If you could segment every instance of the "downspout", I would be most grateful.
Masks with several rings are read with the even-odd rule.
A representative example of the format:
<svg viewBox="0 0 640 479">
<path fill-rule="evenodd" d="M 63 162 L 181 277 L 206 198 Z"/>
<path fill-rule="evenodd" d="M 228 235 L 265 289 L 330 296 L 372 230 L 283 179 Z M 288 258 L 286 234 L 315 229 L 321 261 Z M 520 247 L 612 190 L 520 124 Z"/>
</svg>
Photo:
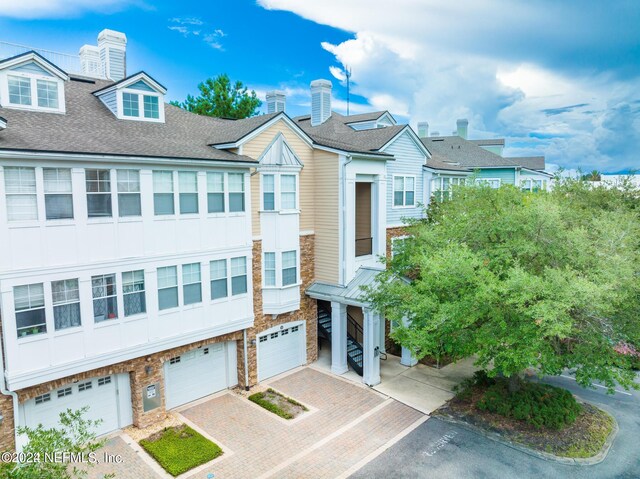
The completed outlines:
<svg viewBox="0 0 640 479">
<path fill-rule="evenodd" d="M 0 370 L 2 373 L 2 381 L 0 381 L 0 391 L 3 395 L 12 396 L 13 402 L 14 433 L 15 447 L 17 452 L 18 449 L 19 439 L 18 429 L 19 425 L 19 402 L 18 395 L 16 392 L 8 390 L 6 387 L 6 382 L 4 363 L 4 348 L 0 348 Z M 7 418 L 3 418 L 3 422 L 4 420 Z"/>
<path fill-rule="evenodd" d="M 249 385 L 248 362 L 248 358 L 247 356 L 248 352 L 247 341 L 247 331 L 245 328 L 243 331 L 243 350 L 244 348 L 243 355 L 244 362 L 245 384 L 245 391 L 249 391 Z"/>
<path fill-rule="evenodd" d="M 347 191 L 346 186 L 346 168 L 348 164 L 352 162 L 352 155 L 345 155 L 346 160 L 342 164 L 342 177 L 341 181 L 342 197 L 342 207 L 341 211 L 342 219 L 342 229 L 343 239 L 342 241 L 343 245 L 342 249 L 343 253 L 343 260 L 341 265 L 342 273 L 342 281 L 346 286 L 346 275 L 347 249 L 346 236 L 347 227 L 346 222 L 347 218 L 346 211 L 346 195 Z"/>
</svg>

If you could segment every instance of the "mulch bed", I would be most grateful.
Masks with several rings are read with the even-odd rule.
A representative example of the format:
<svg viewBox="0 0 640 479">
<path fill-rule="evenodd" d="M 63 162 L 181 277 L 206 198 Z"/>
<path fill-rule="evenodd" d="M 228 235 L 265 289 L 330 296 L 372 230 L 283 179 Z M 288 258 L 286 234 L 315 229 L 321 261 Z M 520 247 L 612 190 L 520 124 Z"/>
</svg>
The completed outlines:
<svg viewBox="0 0 640 479">
<path fill-rule="evenodd" d="M 432 414 L 436 416 L 451 417 L 490 432 L 499 434 L 505 440 L 523 445 L 535 450 L 566 458 L 584 458 L 591 457 L 600 452 L 613 429 L 614 421 L 610 415 L 589 403 L 581 403 L 582 411 L 574 423 L 561 430 L 556 430 L 545 428 L 538 429 L 526 422 L 504 417 L 498 414 L 480 410 L 475 405 L 484 393 L 485 389 L 474 385 L 470 399 L 455 397 L 446 405 Z"/>
</svg>

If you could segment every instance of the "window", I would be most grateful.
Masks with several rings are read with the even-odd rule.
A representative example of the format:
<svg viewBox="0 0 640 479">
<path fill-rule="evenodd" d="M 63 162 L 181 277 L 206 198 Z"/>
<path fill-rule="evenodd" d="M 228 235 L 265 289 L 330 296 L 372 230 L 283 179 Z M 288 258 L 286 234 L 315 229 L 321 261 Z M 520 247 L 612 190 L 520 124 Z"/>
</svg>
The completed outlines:
<svg viewBox="0 0 640 479">
<path fill-rule="evenodd" d="M 244 180 L 244 174 L 240 173 L 228 173 L 229 189 L 229 212 L 245 212 Z"/>
<path fill-rule="evenodd" d="M 30 78 L 12 76 L 8 76 L 9 98 L 9 102 L 13 104 L 30 106 L 32 104 L 31 95 L 31 82 Z"/>
<path fill-rule="evenodd" d="M 58 85 L 56 82 L 43 80 L 36 80 L 37 88 L 38 106 L 40 107 L 58 109 Z"/>
<path fill-rule="evenodd" d="M 227 286 L 227 262 L 225 258 L 220 260 L 215 260 L 210 262 L 211 290 L 211 299 L 213 300 L 227 297 L 228 293 Z"/>
<path fill-rule="evenodd" d="M 50 393 L 47 393 L 42 395 L 34 397 L 35 401 L 35 403 L 36 405 L 41 404 L 45 402 L 49 402 L 51 400 L 51 396 Z"/>
<path fill-rule="evenodd" d="M 237 257 L 231 259 L 231 273 L 232 295 L 236 295 L 243 294 L 247 292 L 247 276 L 246 257 Z"/>
<path fill-rule="evenodd" d="M 159 309 L 162 310 L 177 307 L 178 305 L 178 294 L 177 271 L 177 267 L 174 266 L 158 268 L 157 272 Z"/>
<path fill-rule="evenodd" d="M 173 183 L 173 173 L 170 171 L 154 171 L 153 174 L 154 196 L 154 215 L 173 215 L 175 212 L 174 206 Z"/>
<path fill-rule="evenodd" d="M 59 330 L 81 326 L 80 301 L 78 283 L 78 279 L 71 279 L 69 280 L 54 281 L 51 283 L 52 289 L 53 308 L 55 331 Z"/>
<path fill-rule="evenodd" d="M 144 112 L 144 117 L 146 118 L 159 119 L 159 100 L 157 96 L 145 95 L 143 96 Z"/>
<path fill-rule="evenodd" d="M 123 290 L 123 297 L 124 313 L 125 317 L 146 312 L 145 280 L 144 278 L 144 270 L 135 270 L 137 271 L 123 272 L 122 274 Z"/>
<path fill-rule="evenodd" d="M 98 381 L 98 386 L 103 386 L 111 383 L 111 376 L 105 376 L 107 377 L 99 378 Z"/>
<path fill-rule="evenodd" d="M 522 191 L 531 191 L 535 192 L 539 191 L 543 189 L 543 180 L 524 179 L 522 180 L 521 181 L 521 187 Z"/>
<path fill-rule="evenodd" d="M 131 117 L 139 117 L 139 95 L 131 93 L 123 92 L 123 115 Z"/>
<path fill-rule="evenodd" d="M 46 332 L 46 322 L 44 300 L 44 291 L 42 283 L 14 287 L 14 304 L 16 315 L 16 319 L 17 333 L 18 337 L 22 337 Z"/>
<path fill-rule="evenodd" d="M 296 209 L 296 175 L 281 175 L 281 209 Z"/>
<path fill-rule="evenodd" d="M 46 220 L 61 219 L 73 219 L 73 208 L 71 169 L 43 168 Z"/>
<path fill-rule="evenodd" d="M 396 207 L 410 207 L 415 206 L 415 177 L 409 176 L 394 176 L 393 182 L 394 192 L 394 196 L 393 205 Z"/>
<path fill-rule="evenodd" d="M 118 211 L 120 217 L 141 216 L 140 174 L 138 170 L 117 170 Z"/>
<path fill-rule="evenodd" d="M 275 210 L 275 179 L 274 175 L 270 174 L 264 174 L 263 177 L 263 210 L 267 211 L 271 211 Z"/>
<path fill-rule="evenodd" d="M 181 357 L 179 356 L 171 358 L 170 357 L 169 363 L 172 364 L 176 364 L 181 362 Z"/>
<path fill-rule="evenodd" d="M 264 252 L 264 282 L 265 286 L 276 286 L 276 258 L 275 253 L 271 252 Z"/>
<path fill-rule="evenodd" d="M 459 185 L 465 185 L 465 179 L 458 177 L 438 177 L 431 180 L 431 188 L 432 194 L 436 200 L 441 202 L 447 200 L 451 198 L 453 194 L 453 187 L 457 187 Z"/>
<path fill-rule="evenodd" d="M 68 396 L 72 394 L 72 388 L 70 387 L 66 387 L 68 388 L 64 388 L 57 391 L 57 396 L 58 398 L 62 398 Z"/>
<path fill-rule="evenodd" d="M 85 170 L 86 180 L 88 217 L 112 217 L 112 212 L 110 174 L 110 170 L 88 169 Z"/>
<path fill-rule="evenodd" d="M 207 193 L 208 213 L 221 213 L 225 211 L 224 190 L 224 174 L 216 172 L 207 172 Z"/>
<path fill-rule="evenodd" d="M 8 221 L 38 220 L 36 188 L 35 168 L 8 167 L 4 169 L 7 210 Z"/>
<path fill-rule="evenodd" d="M 192 264 L 186 264 L 182 266 L 183 294 L 183 300 L 185 305 L 199 303 L 202 301 L 201 272 L 201 267 L 199 263 L 194 263 Z"/>
<path fill-rule="evenodd" d="M 297 255 L 296 251 L 291 251 L 287 252 L 282 252 L 282 285 L 286 286 L 297 283 Z"/>
<path fill-rule="evenodd" d="M 475 180 L 477 185 L 486 186 L 496 189 L 500 187 L 501 183 L 501 179 L 497 178 L 478 178 Z"/>
<path fill-rule="evenodd" d="M 89 390 L 93 389 L 92 388 L 92 381 L 87 381 L 89 382 L 80 383 L 78 386 L 78 391 L 81 392 Z"/>
<path fill-rule="evenodd" d="M 92 276 L 92 286 L 93 308 L 95 323 L 118 318 L 117 307 L 117 300 L 116 279 L 115 274 L 109 274 L 107 275 Z"/>
<path fill-rule="evenodd" d="M 181 214 L 191 214 L 198 213 L 198 201 L 197 178 L 197 172 L 179 172 L 178 176 L 179 180 L 179 189 L 180 211 Z"/>
</svg>

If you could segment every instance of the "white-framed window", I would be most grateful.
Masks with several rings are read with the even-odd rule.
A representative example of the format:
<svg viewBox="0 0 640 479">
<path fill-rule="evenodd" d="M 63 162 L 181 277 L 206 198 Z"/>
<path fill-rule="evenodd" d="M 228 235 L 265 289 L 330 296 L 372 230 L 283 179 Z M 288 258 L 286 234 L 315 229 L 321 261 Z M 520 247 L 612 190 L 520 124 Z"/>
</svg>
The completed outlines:
<svg viewBox="0 0 640 479">
<path fill-rule="evenodd" d="M 178 172 L 179 197 L 180 213 L 183 214 L 198 214 L 198 197 L 197 176 L 197 172 Z"/>
<path fill-rule="evenodd" d="M 298 283 L 297 282 L 297 252 L 295 251 L 282 252 L 282 285 L 286 286 Z"/>
<path fill-rule="evenodd" d="M 28 285 L 18 286 L 14 287 L 14 304 L 16 320 L 17 334 L 18 338 L 42 333 L 46 333 L 46 320 L 44 294 L 44 288 L 43 283 L 37 283 Z"/>
<path fill-rule="evenodd" d="M 214 260 L 210 262 L 211 294 L 211 299 L 213 300 L 223 298 L 228 296 L 227 275 L 227 259 L 221 259 L 219 260 Z"/>
<path fill-rule="evenodd" d="M 123 111 L 123 115 L 130 117 L 140 117 L 139 106 L 139 95 L 134 93 L 126 92 L 122 92 Z"/>
<path fill-rule="evenodd" d="M 106 169 L 85 169 L 88 217 L 112 217 L 111 185 L 110 170 Z"/>
<path fill-rule="evenodd" d="M 262 174 L 263 200 L 263 210 L 267 211 L 271 211 L 275 210 L 275 175 L 271 174 Z"/>
<path fill-rule="evenodd" d="M 141 216 L 140 170 L 127 170 L 117 170 L 118 211 L 119 217 Z"/>
<path fill-rule="evenodd" d="M 496 189 L 501 187 L 501 179 L 499 178 L 477 178 L 475 181 L 477 185 L 486 186 Z"/>
<path fill-rule="evenodd" d="M 6 167 L 4 170 L 5 184 L 7 215 L 9 221 L 14 221 L 37 220 L 38 216 L 35 168 L 15 167 Z"/>
<path fill-rule="evenodd" d="M 247 272 L 246 257 L 241 257 L 231 258 L 231 292 L 232 296 L 243 294 L 247 292 Z"/>
<path fill-rule="evenodd" d="M 443 201 L 451 198 L 453 194 L 453 187 L 460 185 L 464 185 L 466 180 L 462 177 L 436 177 L 431 180 L 431 190 L 432 194 L 436 199 L 438 201 Z"/>
<path fill-rule="evenodd" d="M 415 207 L 415 182 L 416 184 L 415 176 L 393 176 L 393 207 Z"/>
<path fill-rule="evenodd" d="M 37 91 L 37 101 L 38 107 L 56 109 L 58 109 L 58 83 L 54 81 L 36 79 Z"/>
<path fill-rule="evenodd" d="M 296 175 L 284 175 L 284 174 L 280 176 L 281 182 L 281 209 L 286 210 L 291 210 L 296 209 L 296 198 L 297 194 L 296 181 Z"/>
<path fill-rule="evenodd" d="M 118 318 L 117 297 L 116 278 L 116 274 L 101 275 L 93 276 L 91 280 L 92 284 L 93 309 L 95 322 L 101 322 Z"/>
<path fill-rule="evenodd" d="M 31 83 L 31 79 L 28 77 L 8 75 L 9 99 L 9 103 L 16 105 L 32 106 Z"/>
<path fill-rule="evenodd" d="M 264 286 L 276 286 L 276 252 L 264 252 Z"/>
<path fill-rule="evenodd" d="M 229 195 L 229 212 L 245 212 L 244 173 L 228 173 Z"/>
<path fill-rule="evenodd" d="M 543 180 L 539 179 L 522 179 L 520 182 L 522 191 L 529 191 L 536 192 L 541 190 L 544 188 L 544 184 Z"/>
<path fill-rule="evenodd" d="M 173 171 L 153 171 L 154 210 L 154 214 L 158 216 L 175 214 L 174 196 Z"/>
<path fill-rule="evenodd" d="M 185 305 L 198 303 L 202 302 L 201 268 L 200 263 L 194 263 L 190 264 L 186 264 L 182 266 L 183 297 L 183 301 Z"/>
<path fill-rule="evenodd" d="M 143 107 L 144 117 L 150 119 L 159 119 L 159 97 L 152 95 L 143 95 Z"/>
<path fill-rule="evenodd" d="M 158 293 L 159 309 L 162 310 L 173 308 L 178 306 L 178 287 L 177 266 L 169 266 L 167 267 L 162 267 L 157 269 Z"/>
<path fill-rule="evenodd" d="M 207 195 L 208 213 L 223 213 L 225 210 L 224 187 L 224 173 L 220 172 L 207 172 Z"/>
<path fill-rule="evenodd" d="M 144 270 L 135 270 L 137 271 L 122 272 L 123 296 L 124 316 L 126 317 L 147 312 L 146 311 L 145 281 L 144 274 Z"/>
<path fill-rule="evenodd" d="M 74 215 L 73 204 L 71 170 L 60 168 L 43 168 L 45 206 L 46 220 L 65 219 L 73 219 Z"/>
<path fill-rule="evenodd" d="M 7 96 L 8 101 L 5 106 L 22 109 L 29 109 L 47 112 L 64 112 L 64 91 L 63 82 L 55 77 L 31 72 L 25 72 L 13 70 L 2 77 L 6 78 Z"/>
<path fill-rule="evenodd" d="M 164 121 L 164 108 L 162 95 L 150 92 L 145 92 L 135 89 L 128 89 L 124 88 L 117 94 L 120 96 L 121 110 L 119 117 L 123 119 L 159 122 Z"/>
<path fill-rule="evenodd" d="M 79 293 L 78 279 L 70 279 L 66 280 L 55 281 L 51 282 L 54 319 L 54 326 L 56 331 L 68 328 L 81 326 L 80 300 Z"/>
</svg>

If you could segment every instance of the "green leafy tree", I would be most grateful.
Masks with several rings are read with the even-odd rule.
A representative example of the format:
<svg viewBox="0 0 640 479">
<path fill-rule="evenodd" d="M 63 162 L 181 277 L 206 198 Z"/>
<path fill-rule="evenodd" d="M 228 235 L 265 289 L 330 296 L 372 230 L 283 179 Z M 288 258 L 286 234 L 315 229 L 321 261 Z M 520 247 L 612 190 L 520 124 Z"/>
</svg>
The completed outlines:
<svg viewBox="0 0 640 479">
<path fill-rule="evenodd" d="M 397 326 L 392 337 L 418 357 L 446 355 L 456 359 L 475 356 L 476 364 L 490 373 L 510 378 L 510 391 L 518 391 L 522 372 L 532 366 L 545 375 L 558 375 L 566 368 L 572 369 L 579 384 L 587 386 L 598 380 L 611 389 L 618 383 L 625 387 L 637 387 L 631 365 L 633 358 L 615 350 L 621 344 L 640 346 L 640 213 L 638 188 L 630 185 L 618 188 L 593 187 L 593 183 L 580 180 L 561 180 L 552 192 L 527 193 L 509 185 L 496 189 L 484 186 L 465 186 L 454 189 L 454 200 L 431 204 L 427 220 L 412 222 L 409 227 L 410 237 L 401 244 L 398 252 L 379 276 L 377 287 L 367 290 L 372 304 Z"/>
<path fill-rule="evenodd" d="M 11 464 L 4 464 L 4 469 L 0 468 L 1 477 L 9 479 L 79 479 L 87 477 L 89 468 L 100 458 L 96 451 L 105 445 L 106 440 L 96 440 L 95 428 L 102 422 L 83 418 L 88 408 L 86 407 L 76 411 L 68 410 L 60 414 L 59 427 L 53 428 L 44 428 L 41 424 L 34 428 L 28 427 L 20 427 L 18 433 L 26 436 L 28 442 L 23 449 L 24 457 L 35 459 L 21 463 Z M 107 474 L 104 479 L 114 478 L 115 474 Z M 77 458 L 84 458 L 80 462 Z"/>
<path fill-rule="evenodd" d="M 227 74 L 222 74 L 214 78 L 210 78 L 202 82 L 198 86 L 200 93 L 196 98 L 189 94 L 184 102 L 170 101 L 171 104 L 197 114 L 209 116 L 238 119 L 247 118 L 258 114 L 258 109 L 262 103 L 257 97 L 255 91 L 249 91 L 241 81 L 232 82 Z"/>
<path fill-rule="evenodd" d="M 602 176 L 600 172 L 596 170 L 592 170 L 591 172 L 586 174 L 582 175 L 581 179 L 588 181 L 601 181 L 602 177 Z"/>
</svg>

